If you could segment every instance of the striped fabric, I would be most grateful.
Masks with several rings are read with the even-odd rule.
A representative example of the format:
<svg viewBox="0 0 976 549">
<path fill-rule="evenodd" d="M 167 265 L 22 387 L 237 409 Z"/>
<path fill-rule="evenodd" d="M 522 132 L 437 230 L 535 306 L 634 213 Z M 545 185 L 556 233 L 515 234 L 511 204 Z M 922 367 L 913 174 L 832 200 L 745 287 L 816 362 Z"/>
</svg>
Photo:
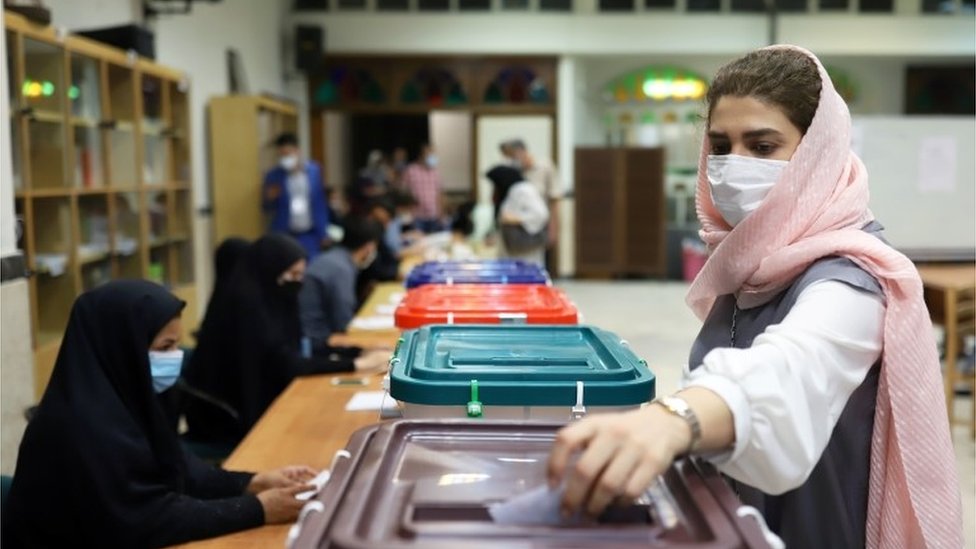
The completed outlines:
<svg viewBox="0 0 976 549">
<path fill-rule="evenodd" d="M 862 162 L 850 149 L 850 114 L 820 62 L 811 52 L 794 46 L 770 46 L 793 48 L 811 57 L 817 63 L 822 82 L 820 103 L 811 125 L 784 171 L 759 208 L 731 230 L 711 201 L 706 173 L 706 159 L 711 147 L 706 136 L 701 153 L 695 206 L 702 225 L 701 235 L 712 253 L 690 289 L 685 301 L 704 320 L 717 296 L 735 293 L 740 307 L 748 308 L 767 302 L 817 259 L 831 254 L 848 257 L 876 277 L 884 289 L 887 305 L 884 326 L 884 347 L 872 444 L 866 547 L 873 548 L 954 548 L 963 546 L 960 496 L 937 352 L 917 270 L 908 258 L 859 228 L 874 218 L 868 207 L 868 175 Z"/>
</svg>

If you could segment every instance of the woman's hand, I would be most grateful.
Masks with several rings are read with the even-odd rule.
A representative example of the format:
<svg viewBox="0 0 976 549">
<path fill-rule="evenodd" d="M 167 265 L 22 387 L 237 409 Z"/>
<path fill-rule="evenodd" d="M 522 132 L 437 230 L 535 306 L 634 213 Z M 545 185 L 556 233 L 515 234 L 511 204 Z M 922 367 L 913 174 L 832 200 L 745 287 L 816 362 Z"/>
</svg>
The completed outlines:
<svg viewBox="0 0 976 549">
<path fill-rule="evenodd" d="M 299 513 L 306 502 L 298 499 L 294 496 L 306 491 L 315 490 L 315 485 L 296 484 L 288 487 L 265 490 L 256 495 L 261 504 L 264 511 L 265 524 L 273 524 L 295 522 Z"/>
<path fill-rule="evenodd" d="M 261 473 L 255 474 L 252 478 L 246 490 L 252 494 L 259 494 L 270 489 L 283 488 L 288 488 L 297 485 L 303 485 L 309 482 L 319 473 L 308 466 L 298 465 L 293 465 Z"/>
<path fill-rule="evenodd" d="M 379 373 L 384 371 L 388 366 L 391 356 L 391 352 L 387 350 L 377 350 L 373 351 L 365 351 L 359 357 L 354 360 L 355 370 L 358 373 Z"/>
<path fill-rule="evenodd" d="M 684 421 L 657 405 L 650 405 L 641 409 L 623 413 L 594 415 L 560 430 L 548 461 L 548 476 L 550 485 L 556 487 L 565 479 L 566 485 L 561 507 L 564 514 L 569 515 L 581 509 L 592 516 L 598 516 L 612 502 L 618 498 L 631 501 L 639 497 L 652 482 L 669 467 L 676 456 L 688 448 L 691 440 L 691 430 Z M 583 450 L 575 466 L 568 467 L 571 455 L 577 450 Z"/>
</svg>

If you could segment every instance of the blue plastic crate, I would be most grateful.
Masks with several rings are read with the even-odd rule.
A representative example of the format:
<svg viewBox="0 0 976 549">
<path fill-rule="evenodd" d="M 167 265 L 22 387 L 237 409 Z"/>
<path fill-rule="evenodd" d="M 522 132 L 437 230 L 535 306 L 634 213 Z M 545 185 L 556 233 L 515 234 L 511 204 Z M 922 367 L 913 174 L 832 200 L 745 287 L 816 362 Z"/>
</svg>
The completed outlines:
<svg viewBox="0 0 976 549">
<path fill-rule="evenodd" d="M 404 285 L 408 288 L 412 288 L 428 284 L 550 284 L 550 278 L 547 271 L 537 265 L 518 260 L 492 260 L 488 261 L 459 261 L 427 262 L 417 266 L 409 274 Z"/>
</svg>

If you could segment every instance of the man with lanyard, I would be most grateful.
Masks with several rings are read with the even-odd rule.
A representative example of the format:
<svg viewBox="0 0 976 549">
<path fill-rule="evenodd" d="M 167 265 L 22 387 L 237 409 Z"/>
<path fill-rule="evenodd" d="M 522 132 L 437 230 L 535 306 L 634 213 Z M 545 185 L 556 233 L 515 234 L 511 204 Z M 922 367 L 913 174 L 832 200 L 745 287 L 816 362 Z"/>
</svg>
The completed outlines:
<svg viewBox="0 0 976 549">
<path fill-rule="evenodd" d="M 320 166 L 313 161 L 301 159 L 297 138 L 294 133 L 283 133 L 274 141 L 280 162 L 265 175 L 263 186 L 264 210 L 272 215 L 270 231 L 288 233 L 299 241 L 306 250 L 309 260 L 313 259 L 327 242 L 326 229 L 328 225 L 329 217 L 324 185 L 322 179 Z"/>
</svg>

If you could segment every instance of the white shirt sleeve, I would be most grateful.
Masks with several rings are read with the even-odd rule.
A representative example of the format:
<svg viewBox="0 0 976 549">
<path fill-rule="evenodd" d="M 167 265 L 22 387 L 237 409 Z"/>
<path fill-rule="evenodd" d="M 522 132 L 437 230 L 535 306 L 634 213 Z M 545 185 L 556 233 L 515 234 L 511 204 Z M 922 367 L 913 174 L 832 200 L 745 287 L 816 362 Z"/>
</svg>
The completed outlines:
<svg viewBox="0 0 976 549">
<path fill-rule="evenodd" d="M 718 394 L 730 408 L 734 419 L 735 443 L 731 451 L 708 457 L 724 474 L 771 494 L 779 494 L 803 485 L 819 460 L 851 394 L 863 381 L 882 352 L 885 306 L 881 296 L 860 290 L 842 282 L 826 280 L 811 285 L 803 290 L 782 323 L 767 327 L 747 349 L 717 348 L 706 354 L 700 367 L 684 373 L 682 385 L 704 387 Z"/>
</svg>

